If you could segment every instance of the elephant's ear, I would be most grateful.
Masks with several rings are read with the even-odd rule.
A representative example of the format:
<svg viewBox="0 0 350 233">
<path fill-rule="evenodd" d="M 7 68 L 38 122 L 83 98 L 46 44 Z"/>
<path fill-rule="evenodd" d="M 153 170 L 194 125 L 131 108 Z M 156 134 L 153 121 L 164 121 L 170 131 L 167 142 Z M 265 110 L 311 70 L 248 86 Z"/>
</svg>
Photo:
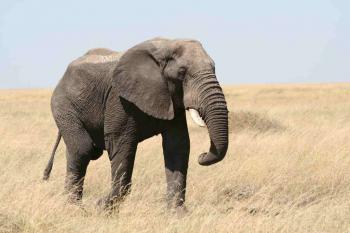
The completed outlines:
<svg viewBox="0 0 350 233">
<path fill-rule="evenodd" d="M 159 59 L 162 52 L 150 42 L 145 42 L 128 50 L 120 59 L 113 73 L 113 84 L 118 90 L 121 97 L 136 105 L 139 109 L 155 118 L 169 120 L 174 118 L 174 114 L 173 105 L 169 89 L 168 88 L 167 83 L 162 74 L 162 67 L 163 62 Z"/>
</svg>

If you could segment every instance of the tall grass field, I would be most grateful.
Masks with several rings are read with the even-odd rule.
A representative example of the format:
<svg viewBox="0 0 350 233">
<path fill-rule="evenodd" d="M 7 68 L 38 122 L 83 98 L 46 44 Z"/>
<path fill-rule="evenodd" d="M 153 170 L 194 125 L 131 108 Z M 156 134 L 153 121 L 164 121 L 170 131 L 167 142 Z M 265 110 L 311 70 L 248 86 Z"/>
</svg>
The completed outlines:
<svg viewBox="0 0 350 233">
<path fill-rule="evenodd" d="M 166 184 L 160 134 L 139 144 L 133 176 L 132 190 L 120 207 L 119 212 L 108 214 L 96 208 L 96 201 L 110 191 L 110 164 L 106 154 L 88 166 L 82 206 L 68 204 L 64 194 L 65 164 L 65 146 L 62 140 L 58 149 L 50 181 L 42 182 L 42 174 L 56 139 L 57 129 L 50 111 L 50 97 L 53 90 L 0 90 L 0 232 L 154 232 L 298 232 L 350 232 L 350 84 L 326 84 L 240 85 L 223 87 L 230 112 L 230 128 L 229 149 L 223 162 L 207 167 L 200 166 L 197 162 L 197 155 L 208 150 L 210 143 L 206 128 L 199 128 L 188 118 L 191 146 L 186 202 L 188 212 L 182 216 L 167 210 L 165 200 Z"/>
</svg>

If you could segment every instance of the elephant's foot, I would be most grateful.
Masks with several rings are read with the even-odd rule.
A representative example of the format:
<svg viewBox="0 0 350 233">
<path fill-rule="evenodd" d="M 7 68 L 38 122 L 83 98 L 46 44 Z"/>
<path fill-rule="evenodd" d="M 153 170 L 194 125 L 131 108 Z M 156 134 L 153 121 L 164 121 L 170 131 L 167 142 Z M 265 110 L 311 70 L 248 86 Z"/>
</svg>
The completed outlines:
<svg viewBox="0 0 350 233">
<path fill-rule="evenodd" d="M 71 183 L 73 182 L 66 182 L 65 190 L 64 194 L 67 195 L 67 199 L 68 203 L 73 204 L 77 204 L 77 205 L 81 204 L 83 190 L 82 185 L 79 184 L 75 185 Z"/>
<path fill-rule="evenodd" d="M 175 209 L 184 205 L 185 199 L 185 193 L 183 192 L 177 192 L 171 191 L 167 193 L 166 198 L 167 205 L 168 209 Z"/>
<path fill-rule="evenodd" d="M 109 201 L 110 202 L 108 195 L 107 197 L 104 197 L 97 200 L 96 204 L 99 209 L 106 210 L 110 205 Z"/>
<path fill-rule="evenodd" d="M 81 205 L 82 201 L 82 198 L 77 196 L 78 195 L 72 194 L 68 194 L 67 201 L 69 204 L 80 205 Z"/>
<path fill-rule="evenodd" d="M 81 205 L 82 201 L 82 196 L 83 192 L 82 187 L 78 186 L 70 186 L 65 188 L 65 193 L 67 196 L 67 200 L 69 204 Z"/>
<path fill-rule="evenodd" d="M 177 217 L 177 218 L 181 218 L 185 217 L 188 213 L 189 212 L 186 206 L 185 205 L 177 206 L 173 206 L 175 205 L 171 206 L 167 205 L 168 208 L 167 209 L 169 213 Z"/>
<path fill-rule="evenodd" d="M 81 205 L 82 203 L 82 192 L 78 192 L 75 190 L 66 190 L 65 193 L 67 196 L 67 202 L 70 204 L 77 205 Z"/>
<path fill-rule="evenodd" d="M 72 173 L 68 173 L 66 177 L 65 186 L 65 193 L 68 197 L 68 202 L 72 204 L 75 204 L 80 205 L 82 200 L 83 192 L 84 176 L 82 176 L 78 174 Z"/>
<path fill-rule="evenodd" d="M 180 218 L 181 218 L 185 217 L 188 213 L 189 212 L 185 205 L 181 205 L 183 206 L 179 206 L 175 208 L 175 212 L 177 217 Z"/>
<path fill-rule="evenodd" d="M 179 198 L 175 198 L 175 197 L 169 199 L 169 196 L 167 199 L 167 208 L 169 212 L 175 215 L 180 218 L 184 217 L 188 212 L 188 211 L 184 203 L 184 199 L 177 197 Z"/>
<path fill-rule="evenodd" d="M 108 213 L 117 212 L 119 211 L 119 208 L 122 201 L 122 198 L 115 198 L 117 197 L 111 198 L 110 195 L 106 195 L 108 196 L 99 199 L 96 204 L 98 208 L 104 211 L 107 211 Z"/>
<path fill-rule="evenodd" d="M 174 195 L 173 193 L 169 193 L 171 194 L 168 194 L 166 199 L 167 207 L 168 212 L 174 215 L 179 218 L 185 217 L 187 215 L 188 211 L 187 207 L 186 207 L 184 202 L 184 198 L 181 198 L 182 195 L 180 194 Z"/>
</svg>

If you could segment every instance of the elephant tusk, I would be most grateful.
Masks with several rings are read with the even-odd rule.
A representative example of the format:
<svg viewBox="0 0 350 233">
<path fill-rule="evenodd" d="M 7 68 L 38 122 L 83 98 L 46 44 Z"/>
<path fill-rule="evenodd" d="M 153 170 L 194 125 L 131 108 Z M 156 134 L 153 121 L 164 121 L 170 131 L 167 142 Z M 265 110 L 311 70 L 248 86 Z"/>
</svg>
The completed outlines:
<svg viewBox="0 0 350 233">
<path fill-rule="evenodd" d="M 203 120 L 200 116 L 198 111 L 194 109 L 189 109 L 189 112 L 193 121 L 198 125 L 201 127 L 205 127 L 206 126 L 204 121 Z"/>
</svg>

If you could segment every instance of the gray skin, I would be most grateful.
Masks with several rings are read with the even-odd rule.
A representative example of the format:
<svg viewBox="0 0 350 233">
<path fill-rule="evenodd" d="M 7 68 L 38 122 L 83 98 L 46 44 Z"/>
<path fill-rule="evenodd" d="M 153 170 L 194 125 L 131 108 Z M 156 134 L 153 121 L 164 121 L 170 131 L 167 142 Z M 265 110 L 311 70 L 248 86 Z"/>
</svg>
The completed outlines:
<svg viewBox="0 0 350 233">
<path fill-rule="evenodd" d="M 211 142 L 210 151 L 199 155 L 198 162 L 202 165 L 210 165 L 222 160 L 225 156 L 228 146 L 228 112 L 224 95 L 215 75 L 215 64 L 197 40 L 172 40 L 156 38 L 139 44 L 122 54 L 106 49 L 94 49 L 71 63 L 53 93 L 51 101 L 51 109 L 59 131 L 56 143 L 49 162 L 44 173 L 44 179 L 48 179 L 52 168 L 55 151 L 62 136 L 66 146 L 67 170 L 65 190 L 69 193 L 70 200 L 79 201 L 82 197 L 84 177 L 90 160 L 97 160 L 106 149 L 111 163 L 112 181 L 112 188 L 110 193 L 98 203 L 107 208 L 118 202 L 129 192 L 136 151 L 138 143 L 160 133 L 162 137 L 162 141 L 167 185 L 167 202 L 169 206 L 175 207 L 182 206 L 185 200 L 186 180 L 190 147 L 190 142 L 185 114 L 185 110 L 191 108 L 197 110 L 207 126 Z"/>
</svg>

